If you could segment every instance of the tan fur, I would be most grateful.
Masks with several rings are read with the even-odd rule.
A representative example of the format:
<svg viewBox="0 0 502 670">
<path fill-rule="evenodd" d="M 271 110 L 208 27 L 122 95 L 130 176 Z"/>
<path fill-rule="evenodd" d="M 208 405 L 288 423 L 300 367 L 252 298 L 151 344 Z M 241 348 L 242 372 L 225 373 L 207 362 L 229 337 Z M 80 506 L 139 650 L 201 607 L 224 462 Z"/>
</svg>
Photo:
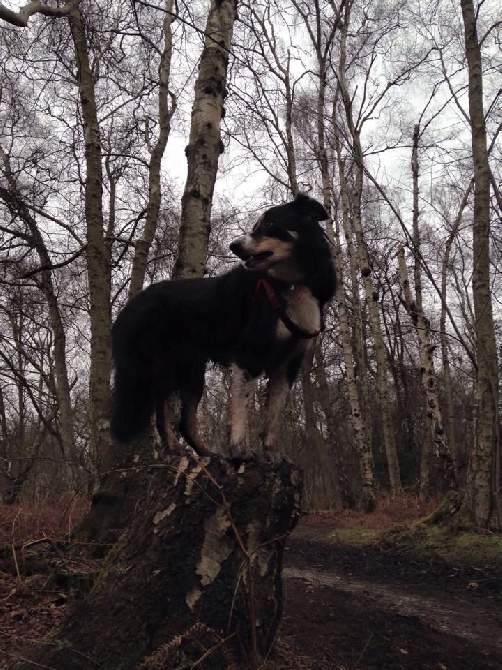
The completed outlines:
<svg viewBox="0 0 502 670">
<path fill-rule="evenodd" d="M 286 313 L 296 326 L 309 333 L 317 333 L 321 328 L 321 315 L 318 301 L 313 296 L 308 288 L 302 285 L 298 285 L 293 287 L 287 296 L 287 302 Z M 279 321 L 277 327 L 277 336 L 281 339 L 286 339 L 292 336 L 290 332 L 282 321 Z"/>
<path fill-rule="evenodd" d="M 231 368 L 231 384 L 229 402 L 229 425 L 230 433 L 229 438 L 231 454 L 236 457 L 242 454 L 236 453 L 246 445 L 246 425 L 249 397 L 253 390 L 256 380 L 248 375 L 245 371 L 234 364 Z"/>
</svg>

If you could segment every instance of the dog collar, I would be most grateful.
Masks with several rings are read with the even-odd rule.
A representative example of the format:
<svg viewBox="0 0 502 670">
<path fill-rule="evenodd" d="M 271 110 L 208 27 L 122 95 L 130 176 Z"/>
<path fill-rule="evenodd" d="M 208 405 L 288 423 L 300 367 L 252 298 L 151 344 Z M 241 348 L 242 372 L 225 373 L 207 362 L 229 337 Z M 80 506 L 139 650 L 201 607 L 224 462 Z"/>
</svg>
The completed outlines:
<svg viewBox="0 0 502 670">
<path fill-rule="evenodd" d="M 290 332 L 293 335 L 301 339 L 311 339 L 317 336 L 324 330 L 325 326 L 321 309 L 321 328 L 314 332 L 310 332 L 303 329 L 292 321 L 286 312 L 284 307 L 272 285 L 267 279 L 262 277 L 256 283 L 252 304 L 253 308 L 256 297 L 260 290 L 263 289 L 272 307 L 277 314 L 279 318 Z"/>
</svg>

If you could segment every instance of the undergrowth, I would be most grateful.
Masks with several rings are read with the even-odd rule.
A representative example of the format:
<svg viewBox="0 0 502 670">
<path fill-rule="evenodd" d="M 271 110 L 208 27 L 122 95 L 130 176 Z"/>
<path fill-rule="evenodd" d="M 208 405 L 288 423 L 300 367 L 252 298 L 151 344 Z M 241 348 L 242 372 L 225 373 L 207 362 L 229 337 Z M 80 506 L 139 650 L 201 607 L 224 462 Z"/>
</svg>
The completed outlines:
<svg viewBox="0 0 502 670">
<path fill-rule="evenodd" d="M 417 556 L 438 556 L 448 561 L 473 565 L 483 565 L 502 566 L 502 534 L 488 531 L 480 532 L 472 532 L 456 529 L 452 523 L 428 523 L 429 519 L 442 502 L 440 497 L 425 501 L 415 494 L 407 493 L 397 498 L 382 496 L 378 499 L 377 508 L 372 515 L 356 510 L 342 510 L 316 513 L 310 517 L 309 524 L 316 521 L 325 528 L 324 536 L 335 542 L 341 542 L 355 546 L 378 545 L 387 550 L 412 552 Z"/>
<path fill-rule="evenodd" d="M 87 499 L 69 494 L 60 497 L 56 500 L 39 504 L 34 503 L 9 505 L 0 502 L 0 550 L 13 546 L 20 546 L 27 542 L 48 538 L 52 540 L 69 540 L 72 531 L 85 515 L 88 509 L 89 504 Z"/>
</svg>

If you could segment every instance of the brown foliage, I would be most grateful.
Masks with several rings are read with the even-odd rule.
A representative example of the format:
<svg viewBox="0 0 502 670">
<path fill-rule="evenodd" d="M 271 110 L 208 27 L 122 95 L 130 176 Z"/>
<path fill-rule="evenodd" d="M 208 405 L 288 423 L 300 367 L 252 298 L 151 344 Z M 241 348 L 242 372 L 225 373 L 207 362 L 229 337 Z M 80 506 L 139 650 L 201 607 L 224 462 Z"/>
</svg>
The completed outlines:
<svg viewBox="0 0 502 670">
<path fill-rule="evenodd" d="M 38 505 L 33 503 L 18 505 L 7 505 L 0 502 L 0 551 L 12 546 L 21 547 L 26 543 L 47 538 L 54 540 L 68 540 L 72 529 L 83 519 L 88 507 L 88 501 L 84 498 L 70 494 L 66 494 L 53 501 Z"/>
</svg>

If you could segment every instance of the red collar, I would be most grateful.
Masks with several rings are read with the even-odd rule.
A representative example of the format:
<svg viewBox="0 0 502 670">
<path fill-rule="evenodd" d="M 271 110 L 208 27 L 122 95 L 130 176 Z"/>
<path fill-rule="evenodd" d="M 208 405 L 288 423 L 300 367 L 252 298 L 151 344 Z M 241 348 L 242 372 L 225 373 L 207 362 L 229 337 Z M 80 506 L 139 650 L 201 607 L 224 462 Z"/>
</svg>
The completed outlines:
<svg viewBox="0 0 502 670">
<path fill-rule="evenodd" d="M 292 321 L 287 314 L 283 303 L 279 298 L 275 290 L 269 280 L 263 277 L 257 280 L 251 306 L 251 312 L 253 311 L 256 298 L 260 290 L 263 289 L 274 311 L 292 335 L 301 339 L 311 339 L 319 335 L 325 326 L 322 316 L 322 309 L 321 312 L 321 329 L 314 332 L 310 332 L 303 329 Z"/>
</svg>

